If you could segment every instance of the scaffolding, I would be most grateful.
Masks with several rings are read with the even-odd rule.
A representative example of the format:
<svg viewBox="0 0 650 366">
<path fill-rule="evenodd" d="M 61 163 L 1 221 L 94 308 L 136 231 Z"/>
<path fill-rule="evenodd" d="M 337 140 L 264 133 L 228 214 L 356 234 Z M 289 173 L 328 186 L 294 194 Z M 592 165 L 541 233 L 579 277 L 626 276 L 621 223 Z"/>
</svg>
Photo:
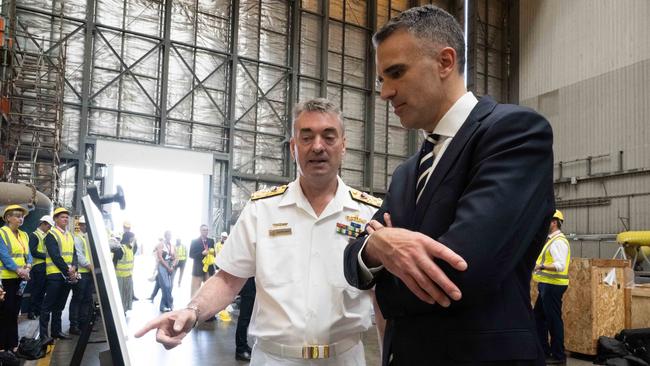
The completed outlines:
<svg viewBox="0 0 650 366">
<path fill-rule="evenodd" d="M 2 111 L 3 123 L 2 140 L 3 144 L 4 164 L 2 171 L 2 181 L 30 184 L 57 203 L 60 184 L 59 174 L 61 136 L 62 128 L 63 96 L 65 61 L 65 47 L 60 47 L 57 52 L 49 52 L 47 48 L 49 41 L 34 37 L 20 21 L 16 21 L 9 25 L 8 37 L 3 40 L 2 54 L 3 58 L 2 69 L 2 96 L 3 106 Z"/>
</svg>

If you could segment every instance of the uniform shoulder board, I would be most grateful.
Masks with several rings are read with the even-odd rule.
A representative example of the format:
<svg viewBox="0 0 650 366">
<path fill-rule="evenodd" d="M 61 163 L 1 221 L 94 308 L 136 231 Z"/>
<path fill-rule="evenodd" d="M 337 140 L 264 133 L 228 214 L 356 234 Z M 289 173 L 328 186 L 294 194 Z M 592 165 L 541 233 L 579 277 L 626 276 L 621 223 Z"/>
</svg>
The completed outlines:
<svg viewBox="0 0 650 366">
<path fill-rule="evenodd" d="M 353 200 L 364 203 L 371 206 L 378 208 L 380 208 L 383 202 L 384 201 L 380 198 L 375 197 L 363 192 L 351 188 L 350 190 L 350 194 Z"/>
<path fill-rule="evenodd" d="M 264 189 L 253 193 L 250 199 L 253 201 L 266 198 L 280 195 L 284 194 L 287 189 L 288 189 L 288 185 L 282 185 Z"/>
</svg>

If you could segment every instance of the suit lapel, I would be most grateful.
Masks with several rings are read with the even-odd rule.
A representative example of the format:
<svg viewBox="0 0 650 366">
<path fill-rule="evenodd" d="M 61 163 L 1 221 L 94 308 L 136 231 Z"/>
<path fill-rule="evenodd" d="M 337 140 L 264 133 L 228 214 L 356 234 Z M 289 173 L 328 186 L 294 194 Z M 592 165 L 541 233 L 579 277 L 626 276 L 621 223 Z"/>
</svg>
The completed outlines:
<svg viewBox="0 0 650 366">
<path fill-rule="evenodd" d="M 489 97 L 482 97 L 472 111 L 452 140 L 435 168 L 425 189 L 415 209 L 415 225 L 416 231 L 420 226 L 424 216 L 431 202 L 431 199 L 459 155 L 478 127 L 480 121 L 492 111 L 496 105 L 495 101 Z"/>
<path fill-rule="evenodd" d="M 404 208 L 400 212 L 402 217 L 392 222 L 396 223 L 400 223 L 400 227 L 408 229 L 413 229 L 413 214 L 415 210 L 415 195 L 417 171 L 417 164 L 419 157 L 419 149 L 416 154 L 412 156 L 404 162 L 405 176 L 406 177 L 405 182 L 401 186 L 394 188 L 395 190 L 394 197 L 403 197 L 405 201 L 398 204 Z M 404 190 L 402 194 L 400 194 L 399 190 Z"/>
</svg>

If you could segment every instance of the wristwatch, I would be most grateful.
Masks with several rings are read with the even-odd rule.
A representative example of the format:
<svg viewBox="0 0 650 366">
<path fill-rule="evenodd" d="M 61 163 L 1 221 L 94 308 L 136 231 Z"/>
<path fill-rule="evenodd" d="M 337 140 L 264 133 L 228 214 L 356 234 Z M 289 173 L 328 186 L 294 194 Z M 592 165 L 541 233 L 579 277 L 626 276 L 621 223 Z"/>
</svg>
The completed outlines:
<svg viewBox="0 0 650 366">
<path fill-rule="evenodd" d="M 192 325 L 192 329 L 194 329 L 198 323 L 200 314 L 200 311 L 198 307 L 198 304 L 194 303 L 190 303 L 186 308 L 186 309 L 193 310 L 196 318 L 194 324 Z"/>
</svg>

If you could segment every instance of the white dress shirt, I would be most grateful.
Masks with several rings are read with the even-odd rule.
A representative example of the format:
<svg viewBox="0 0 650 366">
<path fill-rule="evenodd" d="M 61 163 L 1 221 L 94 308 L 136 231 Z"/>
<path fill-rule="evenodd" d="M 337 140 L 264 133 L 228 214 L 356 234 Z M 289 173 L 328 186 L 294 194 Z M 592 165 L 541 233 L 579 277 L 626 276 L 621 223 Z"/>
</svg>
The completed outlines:
<svg viewBox="0 0 650 366">
<path fill-rule="evenodd" d="M 563 240 L 557 238 L 549 245 L 549 250 L 553 259 L 553 265 L 558 273 L 564 271 L 565 266 L 569 250 L 567 243 Z M 557 230 L 552 233 L 548 235 L 548 239 L 560 234 L 561 230 Z"/>
<path fill-rule="evenodd" d="M 477 98 L 471 92 L 467 92 L 457 100 L 437 124 L 433 131 L 423 131 L 423 133 L 428 134 L 432 133 L 440 135 L 438 142 L 434 147 L 435 158 L 433 162 L 433 171 L 427 178 L 425 185 L 429 182 L 431 176 L 435 174 L 435 169 L 447 148 L 456 134 L 468 117 L 478 102 Z M 369 237 L 368 236 L 362 248 L 359 252 L 358 257 L 359 266 L 361 270 L 360 272 L 363 282 L 367 283 L 370 282 L 376 273 L 384 267 L 382 266 L 372 268 L 368 268 L 363 261 L 361 255 Z"/>
<path fill-rule="evenodd" d="M 290 346 L 300 346 L 314 344 L 330 344 L 365 331 L 371 326 L 371 297 L 367 291 L 361 291 L 349 285 L 344 277 L 343 264 L 343 253 L 351 237 L 337 232 L 337 224 L 351 225 L 350 217 L 356 217 L 361 231 L 377 209 L 352 199 L 349 188 L 338 177 L 338 187 L 334 197 L 318 217 L 303 193 L 298 180 L 291 182 L 283 194 L 251 201 L 246 205 L 216 261 L 219 267 L 232 275 L 243 278 L 255 277 L 257 293 L 249 333 L 254 337 Z M 253 364 L 267 364 L 277 357 L 270 355 L 257 355 L 254 347 L 253 354 Z M 353 347 L 355 358 L 363 362 L 363 347 Z M 291 229 L 281 235 L 273 232 L 282 227 Z M 338 355 L 327 364 L 347 364 L 350 359 L 342 363 L 336 360 Z"/>
</svg>

